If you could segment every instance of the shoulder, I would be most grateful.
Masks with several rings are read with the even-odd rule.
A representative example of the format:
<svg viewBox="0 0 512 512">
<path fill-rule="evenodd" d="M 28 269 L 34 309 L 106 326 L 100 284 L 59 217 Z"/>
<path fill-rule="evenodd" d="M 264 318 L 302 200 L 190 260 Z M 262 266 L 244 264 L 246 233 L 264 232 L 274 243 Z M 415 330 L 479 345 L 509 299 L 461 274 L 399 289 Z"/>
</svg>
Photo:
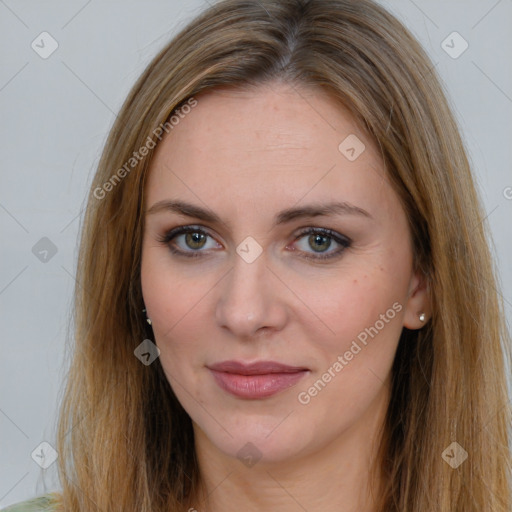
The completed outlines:
<svg viewBox="0 0 512 512">
<path fill-rule="evenodd" d="M 52 493 L 32 499 L 15 504 L 1 510 L 0 512 L 52 512 L 57 511 L 58 495 Z"/>
</svg>

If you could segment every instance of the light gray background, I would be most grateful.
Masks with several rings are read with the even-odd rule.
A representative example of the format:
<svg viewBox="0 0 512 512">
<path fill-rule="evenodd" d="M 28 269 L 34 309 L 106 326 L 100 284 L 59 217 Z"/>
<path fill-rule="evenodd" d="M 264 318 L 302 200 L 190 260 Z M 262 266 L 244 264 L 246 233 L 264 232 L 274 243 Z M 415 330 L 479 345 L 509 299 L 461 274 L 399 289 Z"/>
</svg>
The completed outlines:
<svg viewBox="0 0 512 512">
<path fill-rule="evenodd" d="M 73 288 L 77 237 L 85 197 L 109 129 L 130 87 L 156 52 L 208 3 L 201 1 L 102 1 L 98 0 L 48 1 L 0 0 L 0 72 L 1 152 L 0 225 L 2 231 L 0 285 L 1 394 L 0 399 L 0 508 L 58 487 L 54 463 L 45 473 L 31 458 L 31 452 L 44 440 L 54 445 L 56 416 L 67 366 L 64 349 Z M 512 243 L 510 226 L 512 219 L 512 71 L 512 0 L 390 0 L 381 2 L 406 23 L 428 51 L 444 81 L 467 146 L 488 216 L 488 221 L 495 243 L 495 257 L 500 271 L 508 320 L 512 317 Z M 58 50 L 44 60 L 30 47 L 33 40 L 45 30 L 58 42 Z M 469 48 L 456 60 L 446 53 L 440 44 L 455 30 L 469 43 Z M 42 237 L 47 237 L 57 246 L 57 253 L 44 264 L 31 250 Z"/>
</svg>

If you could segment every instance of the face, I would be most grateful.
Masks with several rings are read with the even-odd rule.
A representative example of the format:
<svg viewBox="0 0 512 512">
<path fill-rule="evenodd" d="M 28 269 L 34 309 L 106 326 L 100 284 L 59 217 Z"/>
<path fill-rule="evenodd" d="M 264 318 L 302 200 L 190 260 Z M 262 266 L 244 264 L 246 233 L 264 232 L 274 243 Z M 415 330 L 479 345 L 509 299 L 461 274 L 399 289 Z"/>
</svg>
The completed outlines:
<svg viewBox="0 0 512 512">
<path fill-rule="evenodd" d="M 388 181 L 378 150 L 345 110 L 322 91 L 273 83 L 250 90 L 215 90 L 196 97 L 198 103 L 160 143 L 151 164 L 145 195 L 146 210 L 141 275 L 144 301 L 160 354 L 160 361 L 174 393 L 191 418 L 197 438 L 225 456 L 237 457 L 252 443 L 264 461 L 284 461 L 315 453 L 372 421 L 388 400 L 390 371 L 402 327 L 417 328 L 418 312 L 426 310 L 420 277 L 414 273 L 410 235 L 404 210 Z"/>
</svg>

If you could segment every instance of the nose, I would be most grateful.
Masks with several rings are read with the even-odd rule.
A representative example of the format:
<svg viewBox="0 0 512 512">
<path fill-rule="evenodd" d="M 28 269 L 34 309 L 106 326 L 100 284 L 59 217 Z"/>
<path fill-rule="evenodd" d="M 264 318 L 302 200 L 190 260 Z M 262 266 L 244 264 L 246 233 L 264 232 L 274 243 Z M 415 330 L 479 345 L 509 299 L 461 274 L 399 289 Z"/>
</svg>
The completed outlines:
<svg viewBox="0 0 512 512">
<path fill-rule="evenodd" d="M 232 269 L 222 281 L 216 307 L 216 320 L 219 326 L 230 331 L 236 338 L 248 340 L 264 332 L 276 332 L 282 330 L 287 320 L 287 311 L 284 296 L 283 284 L 279 280 L 267 266 L 267 262 L 263 254 L 250 264 L 237 255 Z"/>
</svg>

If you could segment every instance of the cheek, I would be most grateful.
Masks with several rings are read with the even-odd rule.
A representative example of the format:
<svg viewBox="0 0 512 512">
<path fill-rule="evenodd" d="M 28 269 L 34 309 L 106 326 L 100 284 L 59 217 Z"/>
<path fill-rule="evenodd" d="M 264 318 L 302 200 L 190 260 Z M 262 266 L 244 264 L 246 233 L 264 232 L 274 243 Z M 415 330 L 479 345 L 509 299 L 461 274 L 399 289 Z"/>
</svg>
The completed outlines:
<svg viewBox="0 0 512 512">
<path fill-rule="evenodd" d="M 380 265 L 375 266 L 361 265 L 360 268 L 351 267 L 350 272 L 338 271 L 337 276 L 315 281 L 314 287 L 309 280 L 303 282 L 295 290 L 309 309 L 306 313 L 309 322 L 304 321 L 304 328 L 309 330 L 309 339 L 318 341 L 326 354 L 342 353 L 350 348 L 352 341 L 358 339 L 362 343 L 376 336 L 376 328 L 380 339 L 389 338 L 392 343 L 397 339 L 401 331 L 404 294 L 407 288 L 406 281 L 400 282 L 400 277 L 393 273 L 391 268 Z M 313 316 L 311 312 L 318 313 Z"/>
<path fill-rule="evenodd" d="M 215 280 L 206 272 L 192 271 L 186 268 L 182 269 L 172 262 L 168 254 L 160 248 L 149 247 L 143 254 L 141 266 L 141 284 L 144 301 L 148 314 L 151 318 L 155 329 L 169 331 L 174 325 L 178 325 L 187 315 L 193 313 L 196 305 L 198 305 L 209 289 L 214 286 Z"/>
<path fill-rule="evenodd" d="M 305 357 L 314 357 L 316 370 L 322 371 L 345 353 L 361 364 L 375 363 L 377 370 L 380 362 L 387 364 L 394 353 L 402 326 L 403 299 L 407 290 L 406 259 L 397 254 L 386 255 L 374 253 L 359 258 L 330 272 L 325 269 L 317 269 L 313 272 L 299 272 L 295 269 L 280 269 L 284 282 L 293 283 L 293 296 L 285 288 L 272 290 L 269 300 L 288 311 L 289 324 L 283 327 L 287 333 L 296 331 L 306 350 Z M 142 289 L 146 307 L 151 318 L 155 340 L 161 351 L 161 360 L 164 368 L 178 372 L 183 369 L 178 362 L 186 360 L 193 366 L 200 364 L 199 357 L 207 348 L 216 345 L 214 340 L 208 341 L 206 333 L 215 333 L 215 302 L 221 293 L 215 286 L 223 287 L 222 273 L 205 267 L 199 272 L 196 265 L 171 265 L 170 257 L 157 248 L 149 247 L 143 255 L 141 270 Z"/>
<path fill-rule="evenodd" d="M 303 330 L 310 329 L 307 336 L 311 343 L 311 353 L 315 356 L 314 371 L 309 379 L 298 388 L 296 398 L 301 405 L 312 406 L 305 409 L 312 418 L 318 418 L 326 422 L 332 421 L 332 417 L 337 415 L 349 423 L 362 414 L 382 391 L 384 383 L 388 380 L 402 329 L 404 309 L 403 293 L 406 288 L 405 283 L 398 284 L 390 273 L 383 270 L 383 266 L 378 266 L 372 271 L 351 272 L 351 278 L 340 278 L 324 289 L 326 294 L 315 293 L 316 307 L 329 330 L 319 322 L 312 324 L 302 323 Z"/>
<path fill-rule="evenodd" d="M 152 328 L 155 342 L 161 351 L 160 359 L 166 373 L 177 375 L 185 368 L 180 362 L 186 360 L 194 365 L 195 355 L 200 354 L 205 342 L 204 333 L 211 332 L 207 325 L 211 324 L 212 314 L 208 307 L 208 293 L 212 291 L 219 278 L 209 272 L 202 272 L 199 278 L 197 270 L 181 269 L 175 265 L 171 265 L 170 258 L 162 255 L 162 251 L 154 250 L 150 248 L 144 255 L 141 266 L 141 283 L 144 301 L 148 314 L 152 321 Z"/>
</svg>

